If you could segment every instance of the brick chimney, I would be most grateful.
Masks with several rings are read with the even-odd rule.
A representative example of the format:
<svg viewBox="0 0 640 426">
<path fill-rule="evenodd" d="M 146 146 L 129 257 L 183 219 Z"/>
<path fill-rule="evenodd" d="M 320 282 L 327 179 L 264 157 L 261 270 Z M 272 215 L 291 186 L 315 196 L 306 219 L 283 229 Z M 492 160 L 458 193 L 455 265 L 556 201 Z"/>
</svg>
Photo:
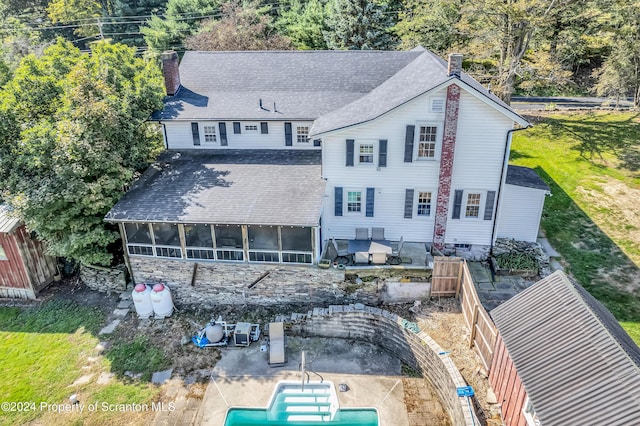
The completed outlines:
<svg viewBox="0 0 640 426">
<path fill-rule="evenodd" d="M 172 96 L 176 94 L 180 86 L 179 65 L 178 53 L 174 51 L 166 51 L 161 54 L 162 66 L 162 70 L 164 78 L 166 91 L 167 95 Z"/>
<path fill-rule="evenodd" d="M 448 76 L 453 76 L 460 77 L 462 69 L 463 55 L 458 53 L 453 53 L 449 55 L 448 62 Z"/>
</svg>

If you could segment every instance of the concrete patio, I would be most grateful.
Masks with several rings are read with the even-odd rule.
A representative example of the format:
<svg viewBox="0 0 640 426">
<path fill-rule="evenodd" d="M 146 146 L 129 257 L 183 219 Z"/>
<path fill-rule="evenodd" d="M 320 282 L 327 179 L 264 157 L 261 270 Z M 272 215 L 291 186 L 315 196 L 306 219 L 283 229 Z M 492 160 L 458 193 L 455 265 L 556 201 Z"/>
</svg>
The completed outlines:
<svg viewBox="0 0 640 426">
<path fill-rule="evenodd" d="M 403 270 L 432 268 L 433 262 L 433 258 L 430 253 L 430 248 L 427 243 L 419 242 L 405 242 L 398 256 L 402 259 L 402 263 L 398 265 L 384 264 L 355 264 L 351 261 L 345 265 L 347 270 L 354 269 L 396 269 Z M 337 254 L 332 244 L 329 243 L 323 252 L 323 258 L 334 260 L 337 258 Z M 347 250 L 349 240 L 336 240 L 338 251 Z"/>
<path fill-rule="evenodd" d="M 341 339 L 287 337 L 288 363 L 282 367 L 270 368 L 267 363 L 268 353 L 260 351 L 260 346 L 257 342 L 246 348 L 226 348 L 222 350 L 222 357 L 213 369 L 210 383 L 206 391 L 194 423 L 215 426 L 222 426 L 229 407 L 266 407 L 277 382 L 281 380 L 302 380 L 299 368 L 301 351 L 305 350 L 307 354 L 307 367 L 320 374 L 325 381 L 331 381 L 335 385 L 341 407 L 378 408 L 381 425 L 406 426 L 413 424 L 423 424 L 438 425 L 437 419 L 445 416 L 441 405 L 429 383 L 423 379 L 410 379 L 424 381 L 428 390 L 422 400 L 417 402 L 430 409 L 418 423 L 410 421 L 405 404 L 405 395 L 401 373 L 401 364 L 398 359 L 374 345 Z M 342 382 L 348 386 L 347 392 L 339 392 L 337 388 Z M 311 374 L 311 381 L 321 380 L 317 375 Z"/>
</svg>

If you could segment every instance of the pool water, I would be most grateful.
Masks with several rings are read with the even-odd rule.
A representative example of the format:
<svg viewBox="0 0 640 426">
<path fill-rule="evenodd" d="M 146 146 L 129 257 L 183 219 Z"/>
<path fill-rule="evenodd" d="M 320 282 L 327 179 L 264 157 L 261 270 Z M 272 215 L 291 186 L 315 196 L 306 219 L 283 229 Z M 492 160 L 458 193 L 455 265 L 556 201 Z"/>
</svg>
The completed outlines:
<svg viewBox="0 0 640 426">
<path fill-rule="evenodd" d="M 378 414 L 376 408 L 358 408 L 340 409 L 334 386 L 331 382 L 308 383 L 303 387 L 298 383 L 287 381 L 282 381 L 277 384 L 267 408 L 229 408 L 224 426 L 375 426 L 379 426 Z"/>
<path fill-rule="evenodd" d="M 225 426 L 379 426 L 378 415 L 375 409 L 339 409 L 332 420 L 296 420 L 283 418 L 268 420 L 268 409 L 240 408 L 233 408 L 228 411 Z"/>
</svg>

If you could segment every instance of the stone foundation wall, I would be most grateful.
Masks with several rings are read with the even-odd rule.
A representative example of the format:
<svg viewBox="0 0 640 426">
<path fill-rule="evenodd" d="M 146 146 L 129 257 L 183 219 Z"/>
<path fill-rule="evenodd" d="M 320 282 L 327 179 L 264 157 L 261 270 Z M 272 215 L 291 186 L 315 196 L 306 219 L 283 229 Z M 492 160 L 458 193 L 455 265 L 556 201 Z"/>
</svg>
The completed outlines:
<svg viewBox="0 0 640 426">
<path fill-rule="evenodd" d="M 345 281 L 345 271 L 304 266 L 240 263 L 198 263 L 194 285 L 191 286 L 195 263 L 177 260 L 131 257 L 130 261 L 136 283 L 150 283 L 160 282 L 168 284 L 174 295 L 175 304 L 196 304 L 203 307 L 212 307 L 219 304 L 244 304 L 261 305 L 284 304 L 316 304 L 349 303 L 358 302 L 378 305 L 378 282 L 370 282 L 357 286 Z M 252 285 L 257 280 L 266 273 L 268 273 L 263 279 Z"/>
<path fill-rule="evenodd" d="M 106 268 L 81 265 L 80 268 L 80 278 L 83 283 L 92 289 L 103 292 L 122 291 L 127 288 L 126 275 L 126 269 L 124 265 L 122 265 L 112 268 Z"/>
<path fill-rule="evenodd" d="M 378 345 L 395 356 L 420 373 L 432 383 L 454 425 L 468 425 L 479 424 L 472 419 L 466 397 L 457 397 L 457 387 L 466 386 L 464 379 L 444 350 L 426 333 L 417 329 L 417 325 L 409 322 L 394 314 L 378 308 L 357 304 L 353 305 L 335 305 L 325 309 L 317 308 L 305 315 L 293 314 L 290 333 L 306 336 L 331 337 L 361 340 Z"/>
</svg>

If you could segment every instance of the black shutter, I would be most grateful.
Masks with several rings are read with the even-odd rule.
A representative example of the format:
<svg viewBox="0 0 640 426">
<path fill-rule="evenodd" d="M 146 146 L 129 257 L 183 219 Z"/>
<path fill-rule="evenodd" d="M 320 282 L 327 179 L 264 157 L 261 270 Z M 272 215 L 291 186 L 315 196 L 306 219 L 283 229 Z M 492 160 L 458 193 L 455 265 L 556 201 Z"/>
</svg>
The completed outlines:
<svg viewBox="0 0 640 426">
<path fill-rule="evenodd" d="M 261 134 L 268 134 L 268 123 L 266 122 L 261 122 L 260 124 L 261 130 Z"/>
<path fill-rule="evenodd" d="M 354 166 L 354 140 L 352 139 L 347 139 L 346 142 L 346 166 Z"/>
<path fill-rule="evenodd" d="M 405 194 L 404 218 L 412 218 L 413 209 L 414 191 L 413 189 L 406 189 Z"/>
<path fill-rule="evenodd" d="M 292 146 L 292 125 L 289 121 L 284 123 L 285 135 L 285 145 L 288 146 Z"/>
<path fill-rule="evenodd" d="M 241 134 L 241 127 L 240 122 L 233 122 L 234 135 L 235 134 Z"/>
<path fill-rule="evenodd" d="M 313 142 L 313 146 L 316 147 L 320 147 L 321 145 L 321 140 L 319 139 L 314 139 Z"/>
<path fill-rule="evenodd" d="M 374 206 L 375 188 L 367 188 L 366 194 L 366 217 L 373 217 L 374 215 Z"/>
<path fill-rule="evenodd" d="M 378 167 L 386 167 L 387 165 L 387 140 L 380 140 L 379 143 L 379 150 Z"/>
<path fill-rule="evenodd" d="M 343 214 L 343 188 L 341 187 L 336 187 L 334 188 L 335 208 L 335 216 L 342 216 Z"/>
<path fill-rule="evenodd" d="M 455 190 L 454 199 L 454 205 L 453 210 L 452 219 L 460 219 L 461 209 L 462 204 L 463 190 Z"/>
<path fill-rule="evenodd" d="M 405 145 L 405 149 L 404 162 L 412 162 L 413 156 L 414 137 L 415 127 L 414 125 L 406 125 Z"/>
<path fill-rule="evenodd" d="M 200 144 L 199 126 L 197 122 L 192 122 L 191 125 L 193 140 L 193 145 L 195 146 L 199 146 Z"/>
<path fill-rule="evenodd" d="M 220 121 L 219 125 L 219 129 L 221 144 L 221 146 L 228 146 L 227 132 L 226 129 L 226 123 Z"/>
<path fill-rule="evenodd" d="M 488 190 L 486 199 L 484 216 L 484 220 L 491 220 L 493 216 L 495 198 L 496 192 L 494 191 L 489 191 Z"/>
</svg>

